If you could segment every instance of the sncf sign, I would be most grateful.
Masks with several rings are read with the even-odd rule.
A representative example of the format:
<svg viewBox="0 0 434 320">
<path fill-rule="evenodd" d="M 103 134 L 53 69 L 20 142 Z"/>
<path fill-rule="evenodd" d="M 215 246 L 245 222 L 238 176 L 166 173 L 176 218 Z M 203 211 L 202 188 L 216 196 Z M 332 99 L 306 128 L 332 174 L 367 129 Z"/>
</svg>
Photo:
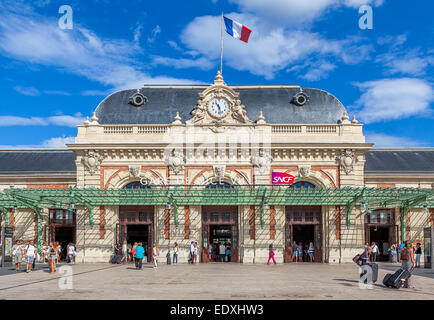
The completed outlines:
<svg viewBox="0 0 434 320">
<path fill-rule="evenodd" d="M 281 172 L 272 172 L 272 184 L 277 184 L 290 185 L 294 183 L 294 181 L 295 177 L 289 174 Z"/>
</svg>

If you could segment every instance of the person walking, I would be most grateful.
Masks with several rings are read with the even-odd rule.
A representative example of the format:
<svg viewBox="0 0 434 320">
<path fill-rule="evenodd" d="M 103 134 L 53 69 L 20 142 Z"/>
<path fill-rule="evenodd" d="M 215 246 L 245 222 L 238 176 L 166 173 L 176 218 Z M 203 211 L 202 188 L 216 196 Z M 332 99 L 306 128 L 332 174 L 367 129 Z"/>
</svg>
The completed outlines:
<svg viewBox="0 0 434 320">
<path fill-rule="evenodd" d="M 371 249 L 372 249 L 371 262 L 376 262 L 376 259 L 378 251 L 378 247 L 376 243 L 374 242 L 372 242 Z"/>
<path fill-rule="evenodd" d="M 276 262 L 274 256 L 274 252 L 272 244 L 270 244 L 269 247 L 269 258 L 267 264 L 268 266 L 269 264 L 271 259 L 272 259 L 274 264 L 276 264 Z"/>
<path fill-rule="evenodd" d="M 158 258 L 159 252 L 157 243 L 154 243 L 153 250 L 153 254 L 154 268 L 158 268 Z"/>
<path fill-rule="evenodd" d="M 311 262 L 314 262 L 314 246 L 312 242 L 310 242 L 309 245 L 308 250 L 308 254 Z"/>
<path fill-rule="evenodd" d="M 292 247 L 292 256 L 293 262 L 295 258 L 295 262 L 297 263 L 298 261 L 298 249 L 297 249 L 298 247 L 296 241 L 294 241 Z"/>
<path fill-rule="evenodd" d="M 415 265 L 416 268 L 420 268 L 420 260 L 422 252 L 421 245 L 421 243 L 417 243 L 415 251 L 416 258 L 414 259 L 416 260 Z"/>
<path fill-rule="evenodd" d="M 145 252 L 143 245 L 142 247 L 142 243 L 139 242 L 136 246 L 135 249 L 135 263 L 136 269 L 141 270 L 142 268 L 142 263 L 144 256 L 144 250 Z"/>
<path fill-rule="evenodd" d="M 123 256 L 121 260 L 121 263 L 124 262 L 127 264 L 128 264 L 128 249 L 126 241 L 123 241 L 122 248 L 122 252 Z"/>
<path fill-rule="evenodd" d="M 408 241 L 404 241 L 404 246 L 401 250 L 401 262 L 402 260 L 401 268 L 406 270 L 411 271 L 411 269 L 415 267 L 415 263 L 414 254 L 412 247 L 412 244 Z M 415 288 L 411 286 L 411 275 L 409 278 L 404 281 L 403 286 L 405 288 Z"/>
<path fill-rule="evenodd" d="M 173 256 L 173 264 L 177 264 L 178 262 L 178 257 L 179 247 L 177 243 L 177 242 L 174 243 Z"/>
<path fill-rule="evenodd" d="M 198 260 L 198 256 L 199 250 L 197 242 L 195 242 L 194 245 L 194 252 L 193 250 L 194 255 L 194 259 L 193 263 L 196 264 Z"/>
<path fill-rule="evenodd" d="M 56 267 L 55 263 L 57 256 L 57 252 L 54 244 L 52 243 L 54 242 L 50 242 L 48 247 L 47 250 L 47 257 L 50 273 L 51 274 L 52 274 L 56 272 Z"/>
<path fill-rule="evenodd" d="M 193 264 L 194 262 L 194 243 L 196 242 L 192 241 L 191 242 L 190 246 L 189 259 L 189 263 Z"/>
<path fill-rule="evenodd" d="M 135 263 L 135 258 L 136 252 L 137 242 L 135 242 L 132 247 L 132 252 L 131 250 L 132 254 L 132 258 L 134 265 Z"/>
<path fill-rule="evenodd" d="M 397 248 L 396 244 L 392 244 L 392 245 L 389 250 L 390 250 L 392 259 L 392 263 L 397 263 Z"/>
<path fill-rule="evenodd" d="M 301 242 L 300 241 L 298 246 L 297 247 L 299 261 L 300 259 L 302 263 L 303 261 L 303 246 Z"/>
<path fill-rule="evenodd" d="M 214 247 L 211 243 L 209 246 L 209 261 L 212 261 L 210 262 L 214 261 Z"/>
<path fill-rule="evenodd" d="M 230 262 L 231 262 L 231 246 L 229 243 L 226 248 L 226 253 L 227 261 Z"/>
<path fill-rule="evenodd" d="M 16 272 L 20 272 L 21 262 L 22 264 L 24 254 L 23 249 L 21 243 L 21 241 L 16 241 L 15 245 L 12 247 L 11 252 L 13 263 L 15 266 Z"/>
<path fill-rule="evenodd" d="M 220 260 L 222 262 L 224 262 L 225 252 L 225 247 L 222 241 L 219 246 L 219 250 Z"/>
<path fill-rule="evenodd" d="M 74 243 L 69 243 L 67 247 L 67 251 L 68 263 L 73 264 L 74 264 L 75 260 L 75 248 L 73 244 Z"/>
<path fill-rule="evenodd" d="M 27 246 L 25 250 L 26 264 L 26 273 L 28 273 L 32 271 L 31 269 L 36 256 L 36 248 L 34 247 L 34 243 L 32 239 Z"/>
</svg>

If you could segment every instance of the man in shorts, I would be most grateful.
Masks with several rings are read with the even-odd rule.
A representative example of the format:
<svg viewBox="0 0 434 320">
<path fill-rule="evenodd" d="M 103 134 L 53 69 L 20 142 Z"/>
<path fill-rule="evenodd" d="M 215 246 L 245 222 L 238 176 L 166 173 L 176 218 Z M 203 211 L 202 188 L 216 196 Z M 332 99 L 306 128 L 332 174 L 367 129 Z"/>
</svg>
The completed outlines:
<svg viewBox="0 0 434 320">
<path fill-rule="evenodd" d="M 33 240 L 31 240 L 25 249 L 26 265 L 26 273 L 28 273 L 32 271 L 32 266 L 35 259 L 36 253 L 36 247 L 35 249 Z"/>
<path fill-rule="evenodd" d="M 298 263 L 298 246 L 296 242 L 296 241 L 293 242 L 292 251 L 292 257 L 294 262 L 294 258 L 296 263 L 297 261 Z"/>
</svg>

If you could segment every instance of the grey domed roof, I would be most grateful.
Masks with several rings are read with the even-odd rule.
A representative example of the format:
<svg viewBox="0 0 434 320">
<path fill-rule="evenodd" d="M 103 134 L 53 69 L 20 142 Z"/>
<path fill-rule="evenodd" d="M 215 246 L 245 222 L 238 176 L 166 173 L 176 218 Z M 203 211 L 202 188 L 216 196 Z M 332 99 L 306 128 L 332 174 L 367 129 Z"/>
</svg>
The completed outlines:
<svg viewBox="0 0 434 320">
<path fill-rule="evenodd" d="M 345 109 L 339 100 L 332 95 L 322 90 L 316 89 L 303 89 L 304 93 L 309 96 L 309 100 L 304 106 L 298 106 L 293 103 L 293 96 L 300 92 L 300 86 L 228 86 L 240 94 L 240 100 L 246 106 L 247 115 L 250 120 L 255 121 L 262 110 L 267 123 L 274 124 L 299 124 L 303 123 L 318 124 L 335 124 L 339 122 L 344 113 Z M 198 101 L 198 94 L 207 88 L 207 86 L 145 86 L 139 90 L 147 99 L 147 104 L 138 107 L 130 103 L 130 97 L 137 93 L 136 89 L 118 91 L 105 98 L 96 109 L 96 115 L 99 119 L 99 124 L 171 124 L 178 111 L 183 122 L 191 118 L 191 113 Z"/>
</svg>

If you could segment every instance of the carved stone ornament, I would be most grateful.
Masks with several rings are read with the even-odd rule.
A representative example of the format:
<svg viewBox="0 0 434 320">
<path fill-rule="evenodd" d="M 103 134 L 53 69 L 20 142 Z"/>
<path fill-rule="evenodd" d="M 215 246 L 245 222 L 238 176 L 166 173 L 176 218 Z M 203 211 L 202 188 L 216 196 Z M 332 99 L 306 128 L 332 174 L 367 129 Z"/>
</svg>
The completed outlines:
<svg viewBox="0 0 434 320">
<path fill-rule="evenodd" d="M 141 170 L 141 166 L 139 165 L 129 165 L 128 167 L 129 169 L 130 177 L 134 178 L 138 178 L 140 176 Z"/>
<path fill-rule="evenodd" d="M 255 168 L 255 171 L 259 172 L 260 174 L 264 174 L 268 172 L 271 165 L 272 160 L 273 160 L 270 154 L 262 149 L 261 148 L 258 152 L 252 155 L 252 163 Z"/>
<path fill-rule="evenodd" d="M 309 175 L 310 171 L 310 166 L 299 166 L 298 171 L 299 169 L 299 176 L 302 177 L 307 177 Z"/>
<path fill-rule="evenodd" d="M 221 124 L 225 123 L 230 124 L 251 123 L 247 116 L 245 107 L 241 102 L 239 98 L 240 95 L 224 83 L 223 78 L 219 71 L 215 79 L 214 83 L 199 94 L 199 98 L 197 104 L 192 112 L 192 118 L 186 122 L 187 124 L 214 125 L 217 123 Z M 219 109 L 218 111 L 222 111 L 219 115 L 212 112 L 211 105 L 216 101 Z M 222 107 L 227 106 L 230 109 L 224 112 L 220 109 L 220 104 Z"/>
<path fill-rule="evenodd" d="M 102 162 L 103 158 L 103 156 L 102 156 L 96 152 L 92 151 L 90 151 L 82 158 L 82 162 L 85 168 L 90 174 L 94 174 L 99 168 Z"/>
<path fill-rule="evenodd" d="M 183 170 L 184 166 L 185 158 L 182 151 L 180 150 L 173 150 L 166 160 L 167 165 L 168 165 L 170 170 L 175 174 L 177 174 Z"/>
<path fill-rule="evenodd" d="M 353 167 L 355 160 L 355 154 L 353 151 L 349 150 L 344 150 L 341 154 L 341 155 L 336 158 L 336 159 L 341 167 L 347 175 L 352 172 L 354 168 Z"/>
<path fill-rule="evenodd" d="M 226 166 L 224 165 L 214 165 L 213 167 L 214 175 L 219 179 L 223 179 L 226 170 Z"/>
</svg>

